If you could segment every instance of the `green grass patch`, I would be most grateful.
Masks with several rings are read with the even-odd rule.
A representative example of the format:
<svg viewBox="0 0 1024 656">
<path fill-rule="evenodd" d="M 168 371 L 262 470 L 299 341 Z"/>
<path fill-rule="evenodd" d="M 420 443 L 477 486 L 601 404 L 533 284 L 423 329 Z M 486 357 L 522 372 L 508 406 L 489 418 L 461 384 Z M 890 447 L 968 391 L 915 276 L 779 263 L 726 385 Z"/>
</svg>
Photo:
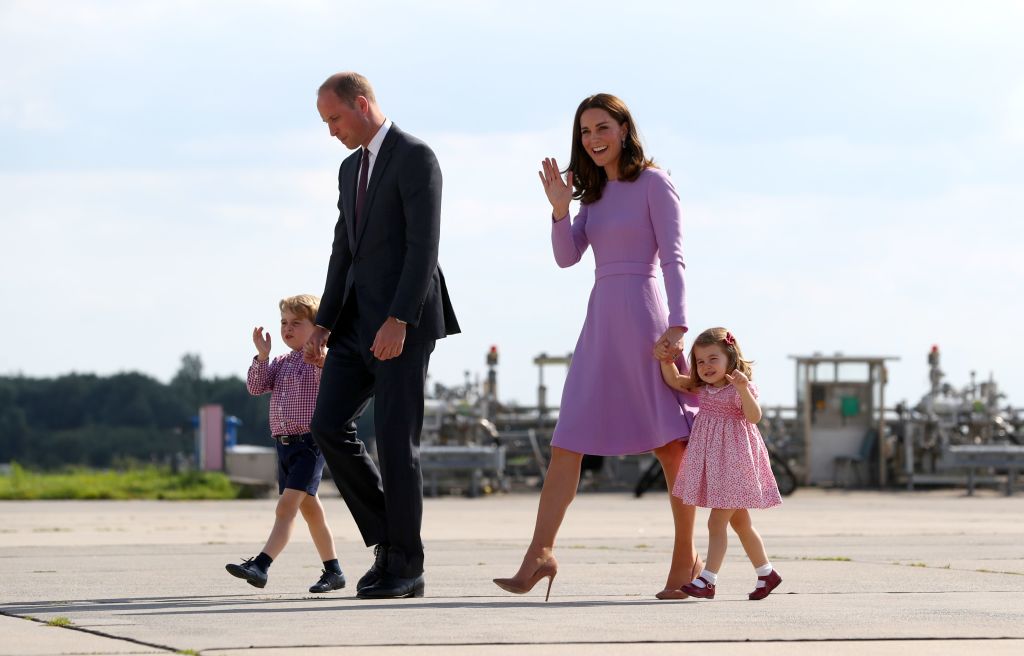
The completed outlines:
<svg viewBox="0 0 1024 656">
<path fill-rule="evenodd" d="M 166 469 L 149 466 L 120 471 L 99 470 L 77 467 L 55 472 L 32 472 L 13 462 L 9 475 L 0 476 L 0 500 L 79 499 L 156 499 L 179 500 L 210 499 L 234 499 L 240 497 L 240 488 L 230 482 L 227 476 L 219 472 L 188 472 L 175 474 Z"/>
<path fill-rule="evenodd" d="M 46 621 L 47 626 L 66 627 L 72 625 L 72 621 L 70 618 L 63 616 L 57 616 Z"/>
<path fill-rule="evenodd" d="M 799 557 L 798 560 L 807 561 L 820 561 L 843 562 L 851 562 L 851 558 L 842 556 L 821 556 L 819 557 Z"/>
<path fill-rule="evenodd" d="M 186 655 L 193 656 L 199 656 L 199 652 L 195 650 L 191 649 L 184 649 L 183 650 L 179 650 L 175 653 Z"/>
</svg>

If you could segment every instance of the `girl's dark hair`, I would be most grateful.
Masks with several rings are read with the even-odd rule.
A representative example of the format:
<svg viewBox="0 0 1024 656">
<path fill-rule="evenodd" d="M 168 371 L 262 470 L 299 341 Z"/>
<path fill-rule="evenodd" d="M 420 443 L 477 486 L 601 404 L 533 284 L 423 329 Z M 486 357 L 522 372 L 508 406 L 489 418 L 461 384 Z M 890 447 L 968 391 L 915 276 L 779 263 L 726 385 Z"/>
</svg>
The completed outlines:
<svg viewBox="0 0 1024 656">
<path fill-rule="evenodd" d="M 585 204 L 594 203 L 601 198 L 607 179 L 607 175 L 603 167 L 598 167 L 583 147 L 581 131 L 581 115 L 588 109 L 601 109 L 607 111 L 619 125 L 626 124 L 626 133 L 619 161 L 619 180 L 634 182 L 643 170 L 654 165 L 653 160 L 646 158 L 636 125 L 625 103 L 614 95 L 603 93 L 599 93 L 588 97 L 581 102 L 576 112 L 574 120 L 570 163 L 567 170 L 573 173 L 574 198 Z"/>
<path fill-rule="evenodd" d="M 725 353 L 728 359 L 726 373 L 731 373 L 735 370 L 741 371 L 748 379 L 753 380 L 752 367 L 753 362 L 744 358 L 738 342 L 732 334 L 725 327 L 715 327 L 704 331 L 695 339 L 691 348 L 689 360 L 690 376 L 697 387 L 707 385 L 700 377 L 697 371 L 695 353 L 696 347 L 718 345 Z"/>
</svg>

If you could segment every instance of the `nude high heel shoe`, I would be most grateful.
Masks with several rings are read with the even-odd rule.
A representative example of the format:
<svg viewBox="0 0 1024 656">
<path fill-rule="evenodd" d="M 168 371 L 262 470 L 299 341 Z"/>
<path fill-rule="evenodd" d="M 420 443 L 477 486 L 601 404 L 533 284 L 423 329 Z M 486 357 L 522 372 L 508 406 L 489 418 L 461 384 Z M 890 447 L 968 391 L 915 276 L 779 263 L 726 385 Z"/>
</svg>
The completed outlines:
<svg viewBox="0 0 1024 656">
<path fill-rule="evenodd" d="M 655 594 L 655 597 L 660 600 L 680 600 L 689 598 L 689 595 L 680 588 L 671 589 L 667 588 Z M 698 555 L 694 563 L 690 577 L 690 581 L 698 577 L 704 568 L 704 563 Z"/>
<path fill-rule="evenodd" d="M 536 570 L 531 574 L 523 576 L 518 575 L 512 578 L 496 578 L 492 581 L 505 591 L 517 594 L 524 594 L 531 591 L 540 580 L 547 578 L 548 583 L 545 601 L 549 599 L 551 588 L 558 569 L 557 562 L 553 556 L 549 556 L 538 564 Z"/>
</svg>

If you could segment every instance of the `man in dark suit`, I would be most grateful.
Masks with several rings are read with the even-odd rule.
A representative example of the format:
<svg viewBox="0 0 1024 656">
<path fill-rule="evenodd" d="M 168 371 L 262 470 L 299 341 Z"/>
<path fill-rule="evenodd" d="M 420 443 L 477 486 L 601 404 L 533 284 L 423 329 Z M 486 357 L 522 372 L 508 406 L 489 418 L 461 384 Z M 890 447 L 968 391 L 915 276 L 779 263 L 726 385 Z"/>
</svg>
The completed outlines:
<svg viewBox="0 0 1024 656">
<path fill-rule="evenodd" d="M 435 155 L 425 143 L 401 131 L 381 112 L 367 78 L 350 72 L 330 76 L 318 90 L 317 108 L 331 135 L 356 152 L 342 162 L 339 173 L 339 215 L 315 332 L 304 349 L 308 361 L 323 361 L 322 380 L 311 429 L 367 546 L 375 546 L 374 564 L 356 585 L 359 598 L 419 597 L 423 595 L 422 480 L 418 453 L 424 410 L 424 390 L 429 358 L 436 340 L 460 331 L 438 263 L 442 177 Z M 373 397 L 375 401 L 374 419 L 379 470 L 356 435 L 355 422 Z"/>
</svg>

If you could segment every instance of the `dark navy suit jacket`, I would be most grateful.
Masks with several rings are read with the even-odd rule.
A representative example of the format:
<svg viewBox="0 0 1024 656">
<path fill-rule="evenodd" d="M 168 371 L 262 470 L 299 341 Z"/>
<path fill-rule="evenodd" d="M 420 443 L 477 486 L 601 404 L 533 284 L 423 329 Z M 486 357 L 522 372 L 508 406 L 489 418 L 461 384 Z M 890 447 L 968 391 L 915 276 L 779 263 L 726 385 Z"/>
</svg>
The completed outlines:
<svg viewBox="0 0 1024 656">
<path fill-rule="evenodd" d="M 353 220 L 361 153 L 359 148 L 342 162 L 339 172 L 339 212 L 325 286 L 316 323 L 333 331 L 329 347 L 336 332 L 348 322 L 356 319 L 361 339 L 371 341 L 388 316 L 407 322 L 406 342 L 416 342 L 440 339 L 460 331 L 438 260 L 442 182 L 441 171 L 433 151 L 424 143 L 391 124 L 374 162 L 361 217 L 354 229 Z"/>
</svg>

